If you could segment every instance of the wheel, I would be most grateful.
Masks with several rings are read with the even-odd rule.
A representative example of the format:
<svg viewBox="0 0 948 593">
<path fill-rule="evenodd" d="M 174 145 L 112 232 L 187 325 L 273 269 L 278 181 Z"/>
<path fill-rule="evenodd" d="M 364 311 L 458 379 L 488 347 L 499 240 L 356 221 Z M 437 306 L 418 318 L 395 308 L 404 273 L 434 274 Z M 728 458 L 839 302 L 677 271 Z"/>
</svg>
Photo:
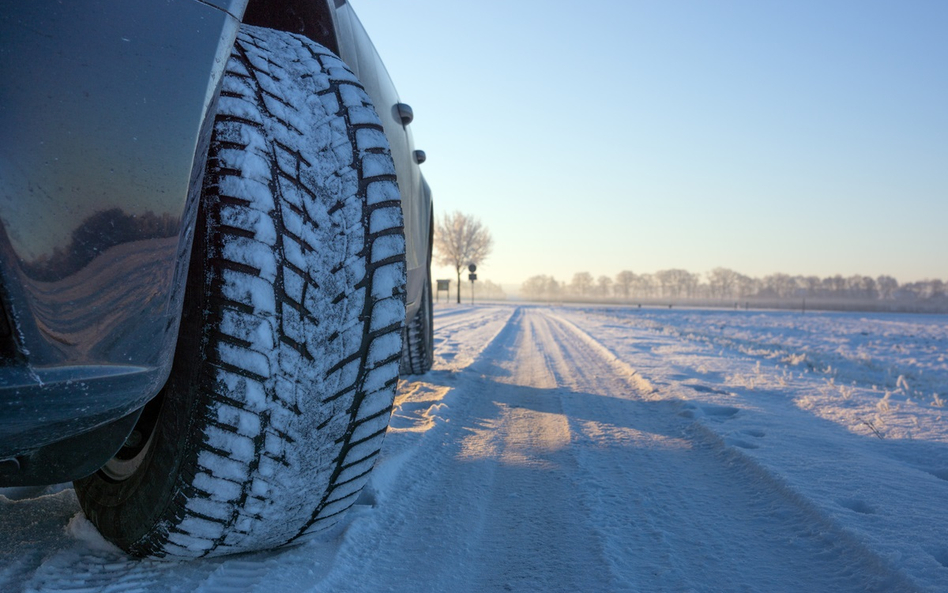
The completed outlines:
<svg viewBox="0 0 948 593">
<path fill-rule="evenodd" d="M 175 359 L 167 386 L 146 409 L 123 450 L 99 472 L 74 484 L 83 510 L 105 537 L 135 556 L 208 556 L 274 547 L 302 541 L 334 524 L 355 501 L 374 464 L 389 422 L 398 373 L 405 308 L 405 271 L 401 205 L 389 148 L 376 112 L 355 76 L 328 50 L 304 38 L 260 28 L 242 27 L 225 75 L 209 155 Z"/>
<path fill-rule="evenodd" d="M 421 306 L 411 320 L 406 324 L 400 368 L 402 374 L 422 374 L 430 370 L 433 364 L 433 318 L 432 293 L 429 273 L 428 277 L 425 281 L 422 297 Z"/>
</svg>

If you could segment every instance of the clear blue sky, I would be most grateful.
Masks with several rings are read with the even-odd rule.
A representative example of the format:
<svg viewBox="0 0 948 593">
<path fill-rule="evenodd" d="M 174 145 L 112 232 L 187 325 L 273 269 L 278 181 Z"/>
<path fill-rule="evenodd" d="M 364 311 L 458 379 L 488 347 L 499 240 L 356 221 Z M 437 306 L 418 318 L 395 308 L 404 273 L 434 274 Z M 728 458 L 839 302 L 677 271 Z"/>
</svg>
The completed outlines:
<svg viewBox="0 0 948 593">
<path fill-rule="evenodd" d="M 777 272 L 793 274 L 891 274 L 901 281 L 948 277 L 948 2 L 716 1 L 360 0 L 352 2 L 397 84 L 402 100 L 413 106 L 415 144 L 429 154 L 423 170 L 433 189 L 437 212 L 458 210 L 480 217 L 496 239 L 492 257 L 478 270 L 482 278 L 517 285 L 529 276 L 546 273 L 567 281 L 579 270 L 612 276 L 625 269 L 640 273 L 675 267 L 701 273 L 722 265 L 755 277 Z"/>
</svg>

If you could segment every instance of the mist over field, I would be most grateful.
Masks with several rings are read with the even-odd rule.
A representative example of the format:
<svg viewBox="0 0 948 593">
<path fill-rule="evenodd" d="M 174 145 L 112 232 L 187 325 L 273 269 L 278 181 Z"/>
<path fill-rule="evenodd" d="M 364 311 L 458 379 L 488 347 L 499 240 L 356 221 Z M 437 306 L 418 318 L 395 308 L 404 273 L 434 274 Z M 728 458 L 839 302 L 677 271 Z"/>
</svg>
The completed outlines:
<svg viewBox="0 0 948 593">
<path fill-rule="evenodd" d="M 739 309 L 760 308 L 828 310 L 846 310 L 943 313 L 948 312 L 948 283 L 938 279 L 899 283 L 893 276 L 885 275 L 874 278 L 865 275 L 819 277 L 774 274 L 759 278 L 753 278 L 726 268 L 717 268 L 705 274 L 695 274 L 682 269 L 661 270 L 653 274 L 638 274 L 625 270 L 612 277 L 604 275 L 596 277 L 587 272 L 575 273 L 569 282 L 546 275 L 535 275 L 520 284 L 499 285 L 487 279 L 462 283 L 462 295 L 468 303 L 473 293 L 474 300 L 494 300 L 519 299 L 544 302 L 594 302 L 654 306 L 682 305 L 722 307 Z"/>
</svg>

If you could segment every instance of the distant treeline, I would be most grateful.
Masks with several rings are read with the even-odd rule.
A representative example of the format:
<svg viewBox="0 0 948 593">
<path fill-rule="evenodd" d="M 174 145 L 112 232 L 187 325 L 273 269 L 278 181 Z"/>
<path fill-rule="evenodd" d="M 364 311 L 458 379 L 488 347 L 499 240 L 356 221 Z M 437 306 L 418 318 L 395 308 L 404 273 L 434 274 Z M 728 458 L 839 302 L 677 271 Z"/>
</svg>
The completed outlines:
<svg viewBox="0 0 948 593">
<path fill-rule="evenodd" d="M 496 284 L 489 280 L 479 280 L 473 283 L 474 296 L 475 300 L 504 300 L 508 297 L 500 285 Z M 467 302 L 471 295 L 471 282 L 463 282 L 461 293 L 462 301 Z M 456 280 L 450 280 L 451 284 L 451 291 L 455 290 L 453 284 Z M 437 295 L 439 299 L 444 300 L 443 292 L 439 295 Z M 450 301 L 450 294 L 447 300 Z"/>
<path fill-rule="evenodd" d="M 531 277 L 523 283 L 519 293 L 526 299 L 575 301 L 598 300 L 623 301 L 647 300 L 729 302 L 736 304 L 753 300 L 782 301 L 809 299 L 814 301 L 839 302 L 884 302 L 925 305 L 923 310 L 948 310 L 948 284 L 939 279 L 900 284 L 895 278 L 885 275 L 875 277 L 857 275 L 846 277 L 839 275 L 822 278 L 815 276 L 795 276 L 779 273 L 760 278 L 750 277 L 730 269 L 719 267 L 703 275 L 680 269 L 661 270 L 652 274 L 639 274 L 629 271 L 619 272 L 615 277 L 603 276 L 595 278 L 588 272 L 577 272 L 569 283 L 559 281 L 551 276 L 540 275 Z"/>
<path fill-rule="evenodd" d="M 69 243 L 61 247 L 56 247 L 52 253 L 40 257 L 23 265 L 23 269 L 29 277 L 35 280 L 51 282 L 65 278 L 85 267 L 102 252 L 117 245 L 134 241 L 175 236 L 179 233 L 180 218 L 167 215 L 157 215 L 149 211 L 142 214 L 127 214 L 118 207 L 98 212 L 85 219 L 73 232 Z"/>
</svg>

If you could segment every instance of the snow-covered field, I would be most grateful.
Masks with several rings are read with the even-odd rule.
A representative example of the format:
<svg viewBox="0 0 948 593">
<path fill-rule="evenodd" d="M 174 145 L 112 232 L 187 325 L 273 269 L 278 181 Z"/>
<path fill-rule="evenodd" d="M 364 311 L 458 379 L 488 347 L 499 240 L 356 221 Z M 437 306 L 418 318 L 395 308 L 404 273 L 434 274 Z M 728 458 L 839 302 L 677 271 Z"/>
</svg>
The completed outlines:
<svg viewBox="0 0 948 593">
<path fill-rule="evenodd" d="M 0 497 L 0 591 L 717 591 L 948 591 L 948 429 L 943 406 L 948 398 L 948 317 L 843 313 L 762 312 L 497 305 L 437 307 L 435 370 L 401 384 L 383 455 L 357 507 L 329 538 L 292 549 L 209 560 L 166 562 L 129 560 L 99 537 L 81 515 L 71 488 L 5 490 Z"/>
</svg>

